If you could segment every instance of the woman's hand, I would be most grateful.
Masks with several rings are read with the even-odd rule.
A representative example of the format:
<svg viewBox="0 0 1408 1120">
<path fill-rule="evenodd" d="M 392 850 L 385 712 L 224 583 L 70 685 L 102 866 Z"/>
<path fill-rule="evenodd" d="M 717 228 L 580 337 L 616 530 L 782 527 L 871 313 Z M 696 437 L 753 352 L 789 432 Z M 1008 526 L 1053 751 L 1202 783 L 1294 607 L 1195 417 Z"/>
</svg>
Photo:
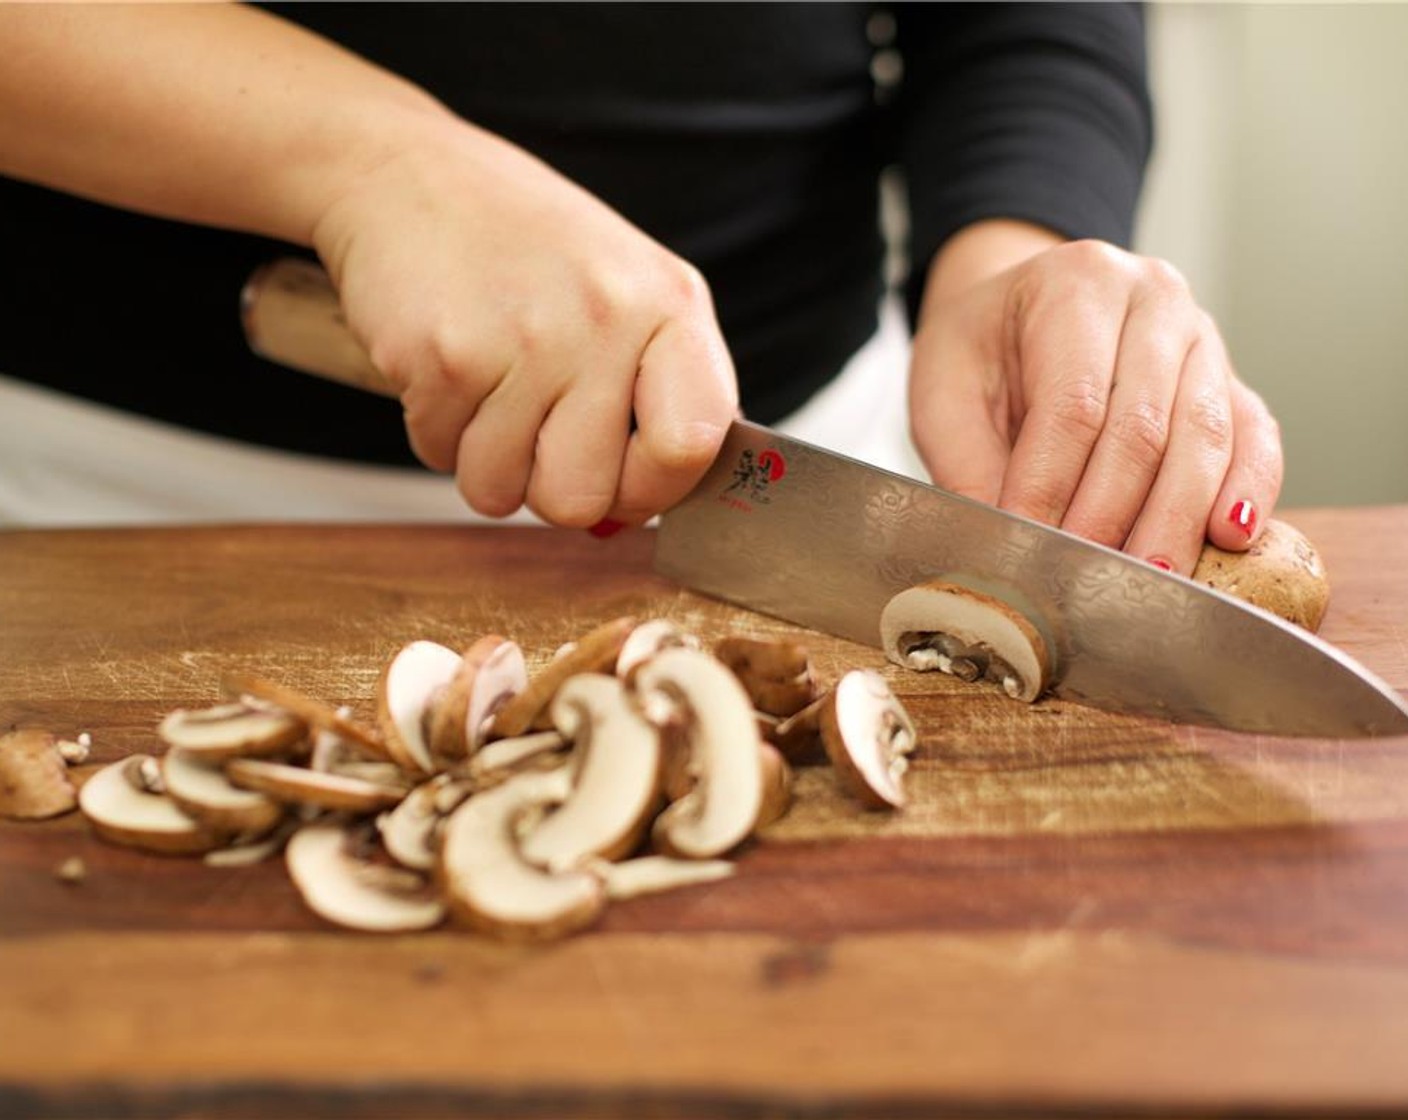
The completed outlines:
<svg viewBox="0 0 1408 1120">
<path fill-rule="evenodd" d="M 379 369 L 399 388 L 412 448 L 430 468 L 454 473 L 468 505 L 488 516 L 505 516 L 525 504 L 548 522 L 577 528 L 608 520 L 638 524 L 683 497 L 709 467 L 739 404 L 733 370 L 702 276 L 605 205 L 518 147 L 448 116 L 415 129 L 394 155 L 361 177 L 331 205 L 314 230 L 314 243 L 338 287 L 349 324 Z"/>
<path fill-rule="evenodd" d="M 1206 538 L 1225 549 L 1245 549 L 1276 504 L 1283 468 L 1278 427 L 1260 398 L 1237 379 L 1216 327 L 1172 266 L 1094 241 L 1064 243 L 1049 232 L 1012 221 L 971 226 L 951 240 L 933 264 L 914 346 L 909 396 L 915 444 L 938 485 L 1053 525 L 1185 574 L 1191 573 Z"/>
</svg>

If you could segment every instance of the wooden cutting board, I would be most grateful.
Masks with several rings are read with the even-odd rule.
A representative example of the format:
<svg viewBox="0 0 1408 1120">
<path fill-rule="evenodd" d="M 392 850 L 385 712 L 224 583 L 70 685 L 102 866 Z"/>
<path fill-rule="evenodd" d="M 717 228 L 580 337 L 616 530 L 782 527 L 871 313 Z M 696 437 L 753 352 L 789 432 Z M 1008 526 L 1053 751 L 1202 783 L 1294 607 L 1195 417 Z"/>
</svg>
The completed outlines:
<svg viewBox="0 0 1408 1120">
<path fill-rule="evenodd" d="M 593 932 L 547 948 L 503 947 L 458 930 L 387 938 L 332 930 L 304 910 L 278 862 L 229 870 L 103 846 L 75 816 L 41 824 L 0 823 L 0 1116 L 750 1116 L 1362 1114 L 1408 1109 L 1408 741 L 1283 740 L 1174 727 L 1047 701 L 1030 708 L 971 693 L 947 679 L 883 668 L 922 731 L 906 813 L 862 814 L 839 794 L 827 769 L 801 771 L 795 809 L 742 854 L 734 880 L 615 905 Z M 365 713 L 386 656 L 413 637 L 459 646 L 490 630 L 517 638 L 536 665 L 564 641 L 615 615 L 670 616 L 707 638 L 792 628 L 679 590 L 650 574 L 648 531 L 599 542 L 581 534 L 529 529 L 259 526 L 209 529 L 0 533 L 0 728 L 27 724 L 94 738 L 96 763 L 154 747 L 153 725 L 169 708 L 212 702 L 223 670 L 253 670 Z M 1408 507 L 1291 514 L 1324 551 L 1336 592 L 1322 633 L 1399 688 L 1408 687 Z M 809 634 L 821 676 L 883 663 L 876 650 Z M 53 869 L 73 855 L 87 864 L 82 883 L 61 883 Z"/>
</svg>

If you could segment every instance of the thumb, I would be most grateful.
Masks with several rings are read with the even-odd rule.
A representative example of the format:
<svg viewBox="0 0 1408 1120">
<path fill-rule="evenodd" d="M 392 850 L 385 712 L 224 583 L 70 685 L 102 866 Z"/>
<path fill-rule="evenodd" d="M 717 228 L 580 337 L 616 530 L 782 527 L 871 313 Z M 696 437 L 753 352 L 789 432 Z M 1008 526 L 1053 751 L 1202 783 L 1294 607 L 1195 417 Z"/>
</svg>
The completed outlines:
<svg viewBox="0 0 1408 1120">
<path fill-rule="evenodd" d="M 689 493 L 712 464 L 738 410 L 738 392 L 732 360 L 713 320 L 673 318 L 661 325 L 642 354 L 633 400 L 636 428 L 628 441 L 616 501 L 609 515 L 611 521 L 637 525 L 676 503 Z"/>
</svg>

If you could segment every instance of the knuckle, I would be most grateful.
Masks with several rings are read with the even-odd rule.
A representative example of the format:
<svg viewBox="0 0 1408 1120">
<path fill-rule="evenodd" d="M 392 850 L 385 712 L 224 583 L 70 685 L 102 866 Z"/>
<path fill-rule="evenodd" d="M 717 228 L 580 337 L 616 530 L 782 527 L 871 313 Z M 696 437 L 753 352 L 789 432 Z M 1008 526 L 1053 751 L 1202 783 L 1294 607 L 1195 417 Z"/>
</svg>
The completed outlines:
<svg viewBox="0 0 1408 1120">
<path fill-rule="evenodd" d="M 665 281 L 669 299 L 673 307 L 684 309 L 693 309 L 709 307 L 712 301 L 709 286 L 702 272 L 694 265 L 680 258 L 672 258 L 668 267 Z"/>
<path fill-rule="evenodd" d="M 1123 272 L 1128 269 L 1131 256 L 1111 243 L 1091 238 L 1087 238 L 1069 242 L 1058 247 L 1053 258 L 1053 264 L 1059 263 L 1062 268 L 1075 270 L 1079 274 L 1096 274 L 1108 272 Z"/>
<path fill-rule="evenodd" d="M 1070 435 L 1084 438 L 1088 442 L 1092 442 L 1104 428 L 1107 410 L 1107 399 L 1102 387 L 1092 381 L 1081 380 L 1057 393 L 1053 398 L 1050 407 L 1051 415 L 1063 431 Z"/>
<path fill-rule="evenodd" d="M 1168 261 L 1161 258 L 1142 258 L 1140 265 L 1142 283 L 1147 288 L 1167 298 L 1181 298 L 1189 295 L 1191 289 L 1187 279 L 1177 267 Z M 1200 324 L 1206 317 L 1205 313 L 1199 312 Z"/>
<path fill-rule="evenodd" d="M 1204 393 L 1193 398 L 1189 403 L 1184 423 L 1198 441 L 1212 448 L 1231 451 L 1233 426 L 1230 410 L 1226 401 L 1220 394 Z"/>
<path fill-rule="evenodd" d="M 1123 457 L 1136 467 L 1147 470 L 1158 466 L 1166 451 L 1169 438 L 1170 421 L 1166 411 L 1149 402 L 1142 402 L 1122 412 L 1112 422 L 1110 434 Z"/>
</svg>

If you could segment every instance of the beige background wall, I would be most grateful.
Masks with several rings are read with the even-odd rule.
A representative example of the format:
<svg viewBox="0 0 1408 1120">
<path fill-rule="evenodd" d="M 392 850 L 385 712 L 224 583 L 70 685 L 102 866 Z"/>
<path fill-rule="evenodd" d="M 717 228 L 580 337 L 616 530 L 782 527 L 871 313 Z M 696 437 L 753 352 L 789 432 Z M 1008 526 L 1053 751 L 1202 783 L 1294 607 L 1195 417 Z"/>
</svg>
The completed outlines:
<svg viewBox="0 0 1408 1120">
<path fill-rule="evenodd" d="M 1189 278 L 1204 306 L 1217 315 L 1241 374 L 1266 397 L 1282 424 L 1289 465 L 1283 501 L 1291 505 L 1408 502 L 1408 5 L 1171 3 L 1150 8 L 1151 62 L 1159 114 L 1158 144 L 1139 229 L 1138 248 L 1173 260 Z"/>
</svg>

